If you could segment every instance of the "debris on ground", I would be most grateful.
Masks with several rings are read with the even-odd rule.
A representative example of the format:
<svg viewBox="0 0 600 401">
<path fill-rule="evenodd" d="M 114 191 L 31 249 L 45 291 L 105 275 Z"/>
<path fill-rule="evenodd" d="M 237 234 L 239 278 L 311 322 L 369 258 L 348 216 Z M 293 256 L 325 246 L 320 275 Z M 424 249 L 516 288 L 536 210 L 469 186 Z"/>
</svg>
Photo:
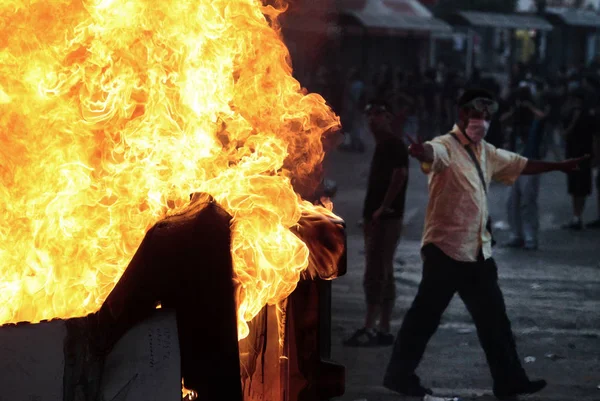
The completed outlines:
<svg viewBox="0 0 600 401">
<path fill-rule="evenodd" d="M 536 360 L 536 358 L 532 356 L 528 356 L 524 358 L 525 363 L 534 363 Z"/>
<path fill-rule="evenodd" d="M 553 361 L 556 361 L 560 359 L 565 359 L 565 357 L 563 356 L 552 353 L 547 353 L 546 352 L 545 357 Z"/>
<path fill-rule="evenodd" d="M 537 283 L 532 283 L 534 284 L 531 284 L 530 288 L 533 290 L 538 290 L 542 288 L 542 286 L 541 285 Z"/>
</svg>

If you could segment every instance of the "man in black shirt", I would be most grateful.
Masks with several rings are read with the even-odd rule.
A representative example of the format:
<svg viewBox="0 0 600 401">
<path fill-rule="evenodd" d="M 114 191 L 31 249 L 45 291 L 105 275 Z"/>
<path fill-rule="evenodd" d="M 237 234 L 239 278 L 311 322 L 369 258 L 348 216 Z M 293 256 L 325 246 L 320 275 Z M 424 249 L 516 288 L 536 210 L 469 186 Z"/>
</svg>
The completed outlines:
<svg viewBox="0 0 600 401">
<path fill-rule="evenodd" d="M 364 287 L 367 309 L 364 327 L 356 331 L 344 344 L 348 346 L 378 346 L 393 345 L 394 338 L 390 331 L 390 322 L 396 296 L 393 263 L 395 251 L 400 237 L 408 177 L 408 152 L 406 146 L 400 137 L 393 132 L 392 127 L 394 116 L 389 105 L 385 101 L 370 102 L 366 109 L 370 128 L 376 142 L 376 148 L 372 159 L 366 197 L 363 210 L 366 261 L 364 280 Z M 376 325 L 379 318 L 378 328 Z"/>
<path fill-rule="evenodd" d="M 565 137 L 565 153 L 568 158 L 583 156 L 591 154 L 593 146 L 594 120 L 589 108 L 586 104 L 587 93 L 582 87 L 574 90 L 569 94 L 570 98 L 570 109 L 568 113 L 568 122 L 563 133 Z M 587 197 L 591 195 L 592 191 L 592 172 L 591 161 L 587 160 L 579 169 L 568 174 L 568 192 L 572 198 L 573 217 L 571 222 L 564 224 L 562 228 L 574 230 L 582 230 L 584 226 L 582 219 Z"/>
<path fill-rule="evenodd" d="M 600 91 L 600 77 L 591 73 L 586 75 L 582 81 L 582 86 L 586 93 L 587 109 L 589 110 L 590 120 L 588 131 L 591 131 L 593 137 L 592 141 L 593 147 L 592 151 L 593 159 L 593 163 L 596 167 L 600 167 L 600 97 L 598 94 Z M 586 228 L 600 229 L 600 169 L 596 176 L 597 200 L 597 218 L 591 222 L 586 224 Z M 595 60 L 597 63 L 598 59 Z"/>
</svg>

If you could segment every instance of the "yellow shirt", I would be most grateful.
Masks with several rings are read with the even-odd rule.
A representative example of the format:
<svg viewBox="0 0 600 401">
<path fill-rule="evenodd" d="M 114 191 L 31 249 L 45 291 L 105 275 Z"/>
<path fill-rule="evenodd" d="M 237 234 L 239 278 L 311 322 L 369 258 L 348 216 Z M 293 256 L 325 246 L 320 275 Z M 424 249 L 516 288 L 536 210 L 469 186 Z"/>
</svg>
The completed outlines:
<svg viewBox="0 0 600 401">
<path fill-rule="evenodd" d="M 449 134 L 438 137 L 429 142 L 433 149 L 434 159 L 428 176 L 429 186 L 429 197 L 422 243 L 424 245 L 433 243 L 454 260 L 468 262 L 476 261 L 481 248 L 485 259 L 492 257 L 491 235 L 486 228 L 488 217 L 488 201 L 476 167 L 464 147 L 470 142 L 455 125 L 452 131 L 458 138 L 461 143 Z M 475 145 L 470 145 L 478 159 L 488 188 L 492 180 L 512 186 L 525 167 L 527 159 L 515 153 L 499 149 L 483 140 Z"/>
</svg>

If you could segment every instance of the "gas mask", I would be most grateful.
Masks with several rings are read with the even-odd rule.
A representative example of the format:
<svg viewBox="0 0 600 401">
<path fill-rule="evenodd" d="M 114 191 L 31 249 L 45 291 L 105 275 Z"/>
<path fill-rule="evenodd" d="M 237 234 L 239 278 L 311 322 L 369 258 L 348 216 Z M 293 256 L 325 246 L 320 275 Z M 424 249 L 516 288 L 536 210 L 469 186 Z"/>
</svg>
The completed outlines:
<svg viewBox="0 0 600 401">
<path fill-rule="evenodd" d="M 467 126 L 466 131 L 467 136 L 475 143 L 479 143 L 486 135 L 488 131 L 490 126 L 490 122 L 483 119 L 470 119 Z"/>
</svg>

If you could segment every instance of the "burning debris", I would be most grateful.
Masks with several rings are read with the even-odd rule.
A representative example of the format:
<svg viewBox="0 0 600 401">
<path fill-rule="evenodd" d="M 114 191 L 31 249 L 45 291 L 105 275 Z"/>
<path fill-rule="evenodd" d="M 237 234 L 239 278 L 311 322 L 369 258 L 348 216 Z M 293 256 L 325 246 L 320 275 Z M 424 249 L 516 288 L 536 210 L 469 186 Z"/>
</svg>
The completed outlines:
<svg viewBox="0 0 600 401">
<path fill-rule="evenodd" d="M 264 308 L 249 324 L 249 336 L 238 342 L 238 330 L 236 314 L 236 292 L 240 288 L 232 279 L 234 275 L 231 252 L 231 217 L 209 195 L 195 194 L 186 209 L 159 222 L 150 229 L 126 270 L 100 309 L 86 317 L 69 319 L 64 322 L 64 364 L 54 362 L 56 366 L 64 365 L 63 386 L 63 401 L 96 400 L 129 387 L 138 386 L 137 394 L 144 391 L 148 397 L 155 397 L 143 384 L 149 377 L 160 376 L 154 366 L 163 364 L 171 348 L 181 349 L 180 357 L 181 373 L 186 388 L 194 389 L 199 399 L 217 401 L 252 400 L 256 399 L 307 400 L 327 398 L 343 393 L 343 368 L 322 359 L 328 357 L 329 301 L 328 280 L 345 273 L 344 227 L 342 222 L 327 217 L 305 216 L 296 231 L 299 238 L 312 238 L 311 258 L 304 278 L 293 293 L 282 303 Z M 7 364 L 0 387 L 14 389 L 11 364 L 25 345 L 7 326 L 0 334 L 4 347 L 13 351 L 0 353 Z M 147 344 L 146 366 L 138 362 L 139 368 L 123 372 L 119 364 L 131 365 L 126 347 L 137 349 L 131 334 L 132 330 L 139 332 L 137 341 Z M 168 329 L 168 322 L 152 326 L 147 321 L 157 321 L 156 307 L 159 303 L 163 310 L 175 311 L 176 330 Z M 53 338 L 60 337 L 58 322 L 53 322 Z M 161 380 L 163 387 L 172 388 L 178 381 Z M 146 338 L 139 325 L 148 326 Z"/>
<path fill-rule="evenodd" d="M 292 233 L 303 215 L 331 214 L 303 200 L 294 190 L 294 185 L 308 193 L 319 184 L 313 178 L 323 158 L 322 136 L 339 126 L 338 119 L 318 94 L 306 94 L 292 76 L 288 52 L 280 37 L 276 21 L 282 10 L 255 0 L 222 0 L 162 2 L 147 0 L 55 0 L 3 2 L 0 8 L 3 24 L 0 28 L 0 132 L 2 136 L 1 193 L 4 219 L 11 222 L 0 231 L 1 259 L 0 323 L 83 316 L 98 309 L 116 284 L 148 230 L 161 219 L 180 213 L 189 201 L 189 193 L 210 193 L 233 219 L 231 248 L 237 291 L 238 338 L 248 336 L 248 324 L 267 304 L 276 305 L 290 294 L 310 262 L 309 245 Z"/>
</svg>

